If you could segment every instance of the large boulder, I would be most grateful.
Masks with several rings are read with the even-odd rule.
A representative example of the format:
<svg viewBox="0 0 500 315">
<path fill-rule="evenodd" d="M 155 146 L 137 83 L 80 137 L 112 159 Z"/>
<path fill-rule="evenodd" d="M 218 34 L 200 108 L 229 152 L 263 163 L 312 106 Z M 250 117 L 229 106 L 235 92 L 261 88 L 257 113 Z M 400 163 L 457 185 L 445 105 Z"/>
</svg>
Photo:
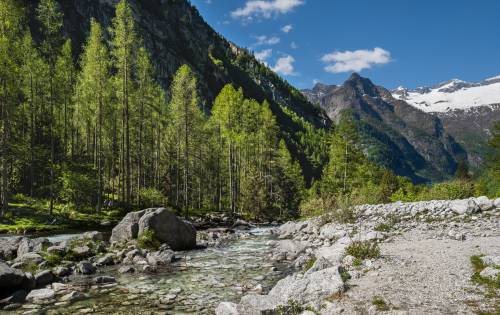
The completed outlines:
<svg viewBox="0 0 500 315">
<path fill-rule="evenodd" d="M 19 244 L 23 239 L 23 237 L 8 237 L 4 238 L 0 238 L 0 259 L 3 260 L 11 260 L 15 258 L 16 258 L 19 245 Z"/>
<path fill-rule="evenodd" d="M 28 253 L 33 253 L 31 252 L 37 253 L 51 246 L 52 245 L 50 241 L 46 238 L 34 238 L 36 239 L 23 238 L 19 244 L 18 250 L 17 251 L 17 255 L 18 257 Z"/>
<path fill-rule="evenodd" d="M 174 250 L 186 250 L 196 248 L 196 230 L 191 224 L 180 219 L 171 211 L 165 208 L 160 208 L 154 211 L 148 211 L 139 219 L 139 236 L 148 230 L 153 230 L 157 239 L 161 242 L 169 245 Z"/>
<path fill-rule="evenodd" d="M 21 287 L 25 278 L 25 274 L 20 270 L 10 267 L 6 264 L 0 261 L 0 293 L 8 290 L 13 291 L 17 288 Z"/>
<path fill-rule="evenodd" d="M 122 219 L 120 223 L 113 228 L 112 233 L 110 240 L 112 242 L 122 242 L 137 238 L 139 231 L 139 220 L 149 209 L 135 212 L 130 212 Z"/>
<path fill-rule="evenodd" d="M 196 248 L 196 230 L 191 224 L 180 219 L 176 216 L 174 212 L 164 208 L 148 209 L 136 212 L 128 213 L 118 225 L 112 230 L 111 242 L 122 242 L 137 238 L 148 230 L 153 230 L 157 239 L 161 242 L 169 245 L 174 250 L 184 250 Z"/>
</svg>

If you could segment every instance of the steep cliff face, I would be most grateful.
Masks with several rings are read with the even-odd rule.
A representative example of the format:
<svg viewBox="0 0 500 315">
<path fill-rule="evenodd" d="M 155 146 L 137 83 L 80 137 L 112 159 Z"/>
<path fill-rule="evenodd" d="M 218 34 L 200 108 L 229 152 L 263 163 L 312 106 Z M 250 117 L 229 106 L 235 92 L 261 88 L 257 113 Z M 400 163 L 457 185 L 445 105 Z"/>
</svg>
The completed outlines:
<svg viewBox="0 0 500 315">
<path fill-rule="evenodd" d="M 320 85 L 311 90 L 302 91 L 308 99 L 320 105 L 332 120 L 337 120 L 343 110 L 351 110 L 360 121 L 364 144 L 369 157 L 374 161 L 392 169 L 398 174 L 411 177 L 415 182 L 424 182 L 430 180 L 442 180 L 448 178 L 454 174 L 458 160 L 466 158 L 466 153 L 456 141 L 444 130 L 441 120 L 435 116 L 424 112 L 409 105 L 403 101 L 394 99 L 388 90 L 374 85 L 370 80 L 354 74 L 341 86 L 330 86 Z"/>
<path fill-rule="evenodd" d="M 175 71 L 183 64 L 189 64 L 198 75 L 202 92 L 206 100 L 204 106 L 208 111 L 212 101 L 225 84 L 232 83 L 239 87 L 244 87 L 245 95 L 260 101 L 266 100 L 273 102 L 275 112 L 279 111 L 277 104 L 285 105 L 301 116 L 320 127 L 327 125 L 327 118 L 322 115 L 322 111 L 310 104 L 302 94 L 260 63 L 247 51 L 238 47 L 225 39 L 211 28 L 203 19 L 195 7 L 185 0 L 129 0 L 144 44 L 150 53 L 156 69 L 157 75 L 164 87 L 168 87 Z M 90 18 L 94 18 L 104 26 L 109 27 L 114 16 L 114 7 L 119 0 L 59 0 L 64 16 L 64 31 L 73 41 L 75 55 L 79 55 L 90 28 Z M 24 0 L 28 8 L 33 32 L 37 34 L 38 26 L 35 20 L 35 8 L 38 2 Z"/>
</svg>

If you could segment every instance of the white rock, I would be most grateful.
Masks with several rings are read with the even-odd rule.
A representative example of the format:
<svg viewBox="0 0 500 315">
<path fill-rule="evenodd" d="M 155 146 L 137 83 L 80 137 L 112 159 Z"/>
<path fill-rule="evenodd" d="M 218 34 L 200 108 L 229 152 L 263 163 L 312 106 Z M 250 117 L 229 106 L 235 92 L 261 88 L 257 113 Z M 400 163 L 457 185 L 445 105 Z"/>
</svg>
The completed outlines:
<svg viewBox="0 0 500 315">
<path fill-rule="evenodd" d="M 26 300 L 29 302 L 34 302 L 41 301 L 53 298 L 55 295 L 55 291 L 51 289 L 45 288 L 43 289 L 33 290 L 27 295 Z"/>
<path fill-rule="evenodd" d="M 218 307 L 216 309 L 216 315 L 238 315 L 240 314 L 237 309 L 237 305 L 235 303 L 225 302 L 221 302 L 223 303 L 219 303 Z"/>
</svg>

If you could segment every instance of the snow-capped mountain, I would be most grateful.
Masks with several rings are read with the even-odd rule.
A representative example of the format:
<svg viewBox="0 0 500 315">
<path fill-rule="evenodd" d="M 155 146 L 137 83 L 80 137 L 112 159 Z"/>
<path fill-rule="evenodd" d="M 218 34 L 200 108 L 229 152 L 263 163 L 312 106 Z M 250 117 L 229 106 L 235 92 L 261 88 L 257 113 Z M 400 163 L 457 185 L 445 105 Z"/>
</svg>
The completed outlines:
<svg viewBox="0 0 500 315">
<path fill-rule="evenodd" d="M 433 112 L 440 113 L 458 110 L 466 110 L 477 107 L 486 106 L 491 106 L 495 104 L 500 104 L 500 76 L 496 76 L 477 83 L 473 83 L 455 79 L 445 82 L 433 87 L 422 87 L 412 90 L 400 87 L 392 91 L 393 98 L 406 101 L 409 104 L 426 112 Z"/>
</svg>

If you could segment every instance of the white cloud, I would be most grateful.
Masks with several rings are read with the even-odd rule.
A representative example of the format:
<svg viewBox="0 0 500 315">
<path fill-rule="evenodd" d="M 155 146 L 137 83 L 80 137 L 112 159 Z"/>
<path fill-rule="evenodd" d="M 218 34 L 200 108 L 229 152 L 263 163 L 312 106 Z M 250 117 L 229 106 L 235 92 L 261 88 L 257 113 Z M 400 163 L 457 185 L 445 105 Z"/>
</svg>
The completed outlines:
<svg viewBox="0 0 500 315">
<path fill-rule="evenodd" d="M 359 72 L 365 69 L 369 69 L 374 65 L 382 65 L 391 62 L 391 56 L 390 52 L 378 47 L 370 50 L 342 51 L 344 52 L 337 51 L 323 56 L 322 61 L 329 64 L 324 68 L 328 72 L 334 73 L 351 72 Z"/>
<path fill-rule="evenodd" d="M 320 83 L 320 80 L 316 79 L 313 79 L 313 83 L 312 81 L 313 85 L 314 86 L 319 83 Z"/>
<path fill-rule="evenodd" d="M 270 18 L 274 15 L 281 14 L 285 14 L 291 11 L 296 7 L 304 4 L 304 0 L 247 0 L 244 6 L 235 10 L 236 11 L 231 12 L 231 16 L 234 18 L 241 18 L 245 19 L 250 20 L 254 17 Z"/>
<path fill-rule="evenodd" d="M 279 73 L 285 75 L 295 75 L 293 62 L 294 64 L 295 60 L 292 56 L 288 55 L 278 59 L 275 65 L 272 69 L 274 72 Z"/>
<path fill-rule="evenodd" d="M 288 32 L 292 31 L 293 27 L 291 24 L 290 24 L 283 26 L 281 29 L 281 31 L 285 33 L 290 33 Z"/>
<path fill-rule="evenodd" d="M 256 51 L 254 55 L 256 59 L 263 62 L 269 58 L 270 56 L 271 58 L 272 52 L 274 50 L 270 49 L 264 49 L 264 50 L 257 52 Z"/>
<path fill-rule="evenodd" d="M 291 48 L 294 49 L 298 49 L 298 46 L 293 40 L 290 45 Z"/>
<path fill-rule="evenodd" d="M 257 36 L 253 37 L 258 41 L 252 46 L 271 45 L 275 45 L 279 43 L 281 39 L 275 36 L 269 37 L 265 35 L 260 35 L 262 36 Z"/>
</svg>

